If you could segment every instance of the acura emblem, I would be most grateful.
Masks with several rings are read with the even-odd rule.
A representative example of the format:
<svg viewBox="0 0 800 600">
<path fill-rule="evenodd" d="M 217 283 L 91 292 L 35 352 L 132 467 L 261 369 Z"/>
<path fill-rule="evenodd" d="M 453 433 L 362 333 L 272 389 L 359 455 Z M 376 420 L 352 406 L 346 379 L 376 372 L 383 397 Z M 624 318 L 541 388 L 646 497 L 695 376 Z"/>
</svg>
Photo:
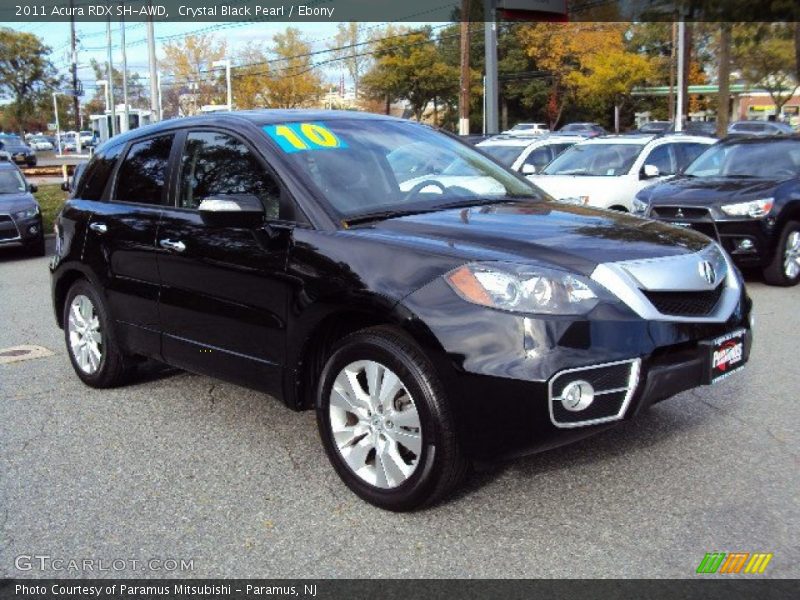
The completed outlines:
<svg viewBox="0 0 800 600">
<path fill-rule="evenodd" d="M 678 208 L 675 216 L 679 218 L 683 218 L 684 217 L 684 213 L 683 213 L 681 208 Z"/>
<path fill-rule="evenodd" d="M 716 277 L 716 273 L 714 267 L 711 262 L 707 261 L 701 261 L 698 265 L 698 269 L 701 276 L 708 284 L 713 285 L 715 281 Z"/>
</svg>

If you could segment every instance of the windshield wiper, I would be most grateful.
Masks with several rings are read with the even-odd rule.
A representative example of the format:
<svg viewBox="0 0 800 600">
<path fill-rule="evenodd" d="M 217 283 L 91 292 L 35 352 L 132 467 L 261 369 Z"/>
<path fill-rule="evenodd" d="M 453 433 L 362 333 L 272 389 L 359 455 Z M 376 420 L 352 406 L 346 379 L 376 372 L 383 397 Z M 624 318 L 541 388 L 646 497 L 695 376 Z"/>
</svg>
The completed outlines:
<svg viewBox="0 0 800 600">
<path fill-rule="evenodd" d="M 440 211 L 502 203 L 514 202 L 525 199 L 538 199 L 533 196 L 520 198 L 503 197 L 497 198 L 479 198 L 468 200 L 461 200 L 413 209 L 399 210 L 391 210 L 369 213 L 365 214 L 343 219 L 343 222 L 348 226 L 390 219 L 395 218 Z"/>
</svg>

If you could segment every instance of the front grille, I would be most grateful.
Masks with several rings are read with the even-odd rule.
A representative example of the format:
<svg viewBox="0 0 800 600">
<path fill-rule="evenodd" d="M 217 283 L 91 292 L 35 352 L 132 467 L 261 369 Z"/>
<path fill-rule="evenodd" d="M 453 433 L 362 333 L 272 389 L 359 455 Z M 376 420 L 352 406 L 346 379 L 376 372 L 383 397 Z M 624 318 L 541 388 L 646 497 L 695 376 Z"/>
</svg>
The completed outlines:
<svg viewBox="0 0 800 600">
<path fill-rule="evenodd" d="M 651 210 L 651 217 L 656 218 L 681 220 L 679 219 L 696 220 L 710 218 L 709 211 L 704 208 L 669 206 L 654 206 Z"/>
<path fill-rule="evenodd" d="M 581 368 L 563 371 L 554 376 L 550 383 L 550 392 L 549 396 L 551 420 L 556 426 L 565 428 L 589 425 L 621 419 L 638 383 L 640 363 L 638 359 Z M 594 389 L 594 401 L 583 410 L 572 411 L 565 408 L 560 397 L 568 384 L 580 380 L 590 383 Z"/>
<path fill-rule="evenodd" d="M 688 228 L 703 234 L 715 240 L 719 239 L 717 228 L 709 210 L 705 208 L 674 206 L 654 206 L 651 211 L 649 216 L 654 219 L 661 220 L 671 224 Z"/>
<path fill-rule="evenodd" d="M 19 233 L 15 224 L 9 215 L 0 215 L 0 241 L 15 239 L 19 237 Z"/>
<path fill-rule="evenodd" d="M 657 310 L 662 314 L 671 316 L 692 317 L 701 317 L 706 316 L 713 312 L 721 297 L 725 286 L 724 280 L 714 290 L 706 291 L 648 291 L 642 290 L 644 294 Z"/>
</svg>

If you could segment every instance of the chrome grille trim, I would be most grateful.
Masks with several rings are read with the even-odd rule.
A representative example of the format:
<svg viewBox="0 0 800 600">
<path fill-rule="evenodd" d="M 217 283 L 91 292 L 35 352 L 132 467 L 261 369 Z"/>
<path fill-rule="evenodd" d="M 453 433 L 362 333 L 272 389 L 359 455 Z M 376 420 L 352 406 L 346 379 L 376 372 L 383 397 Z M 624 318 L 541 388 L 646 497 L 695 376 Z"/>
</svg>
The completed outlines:
<svg viewBox="0 0 800 600">
<path fill-rule="evenodd" d="M 16 222 L 12 215 L 8 213 L 0 213 L 1 217 L 2 216 L 8 217 L 10 221 L 14 226 L 17 232 L 17 236 L 13 238 L 8 238 L 0 239 L 0 244 L 20 241 L 22 236 L 20 232 L 19 227 Z"/>
<path fill-rule="evenodd" d="M 662 258 L 604 263 L 597 266 L 591 275 L 592 279 L 610 291 L 643 319 L 668 322 L 718 323 L 727 321 L 738 305 L 741 293 L 741 284 L 731 260 L 715 241 L 699 252 Z M 713 290 L 721 281 L 724 286 L 721 297 L 714 310 L 707 316 L 678 316 L 663 314 L 652 304 L 642 291 L 669 291 L 684 292 Z M 702 261 L 708 261 L 713 265 L 717 275 L 711 284 L 701 278 L 698 266 Z"/>
<path fill-rule="evenodd" d="M 638 386 L 641 372 L 641 358 L 636 358 L 567 369 L 557 372 L 548 383 L 548 408 L 551 421 L 553 425 L 559 428 L 575 428 L 605 423 L 619 420 L 623 418 L 628 408 Z M 556 419 L 553 408 L 554 402 L 561 402 L 561 397 L 553 397 L 553 384 L 564 375 L 625 364 L 631 364 L 626 388 L 619 388 L 595 390 L 595 396 L 600 396 L 602 402 L 602 396 L 614 393 L 627 392 L 617 413 L 608 416 L 580 421 L 562 422 Z"/>
</svg>

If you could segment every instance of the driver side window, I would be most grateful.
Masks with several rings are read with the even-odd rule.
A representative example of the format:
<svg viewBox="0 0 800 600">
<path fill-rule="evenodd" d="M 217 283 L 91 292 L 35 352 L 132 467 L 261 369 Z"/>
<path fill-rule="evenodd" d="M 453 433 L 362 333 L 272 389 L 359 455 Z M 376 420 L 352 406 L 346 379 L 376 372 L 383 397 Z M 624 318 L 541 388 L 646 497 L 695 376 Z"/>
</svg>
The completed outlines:
<svg viewBox="0 0 800 600">
<path fill-rule="evenodd" d="M 244 143 L 227 134 L 209 131 L 190 132 L 187 136 L 181 161 L 181 176 L 179 188 L 178 206 L 185 208 L 197 208 L 203 199 L 222 194 L 252 194 L 260 199 L 265 209 L 266 219 L 276 219 L 280 218 L 280 186 Z"/>
<path fill-rule="evenodd" d="M 663 144 L 653 149 L 648 157 L 643 164 L 652 165 L 657 167 L 661 175 L 670 175 L 676 172 L 673 148 L 672 149 L 673 144 Z"/>
</svg>

